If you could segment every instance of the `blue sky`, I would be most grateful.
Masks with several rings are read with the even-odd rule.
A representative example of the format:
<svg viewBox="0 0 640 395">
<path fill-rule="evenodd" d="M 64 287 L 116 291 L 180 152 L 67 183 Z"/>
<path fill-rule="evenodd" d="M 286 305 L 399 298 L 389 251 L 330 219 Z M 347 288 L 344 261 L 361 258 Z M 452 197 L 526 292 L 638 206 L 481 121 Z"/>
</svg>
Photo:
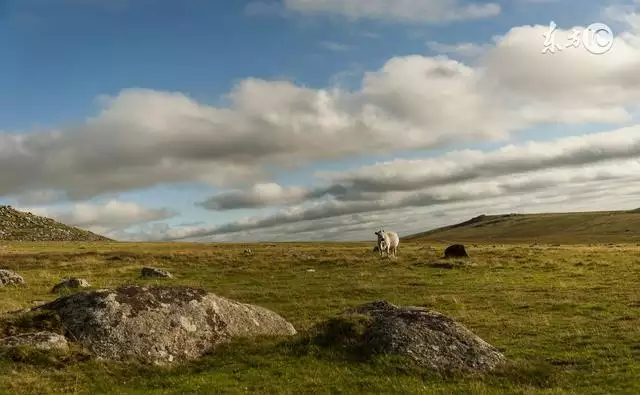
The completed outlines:
<svg viewBox="0 0 640 395">
<path fill-rule="evenodd" d="M 542 141 L 617 129 L 635 123 L 635 81 L 609 80 L 614 73 L 634 68 L 636 60 L 632 39 L 637 27 L 620 16 L 635 15 L 634 2 L 580 1 L 498 0 L 499 12 L 489 16 L 435 21 L 394 10 L 374 17 L 364 1 L 347 0 L 351 8 L 344 8 L 334 1 L 256 1 L 52 0 L 0 0 L 0 46 L 5 58 L 0 64 L 0 131 L 15 141 L 26 135 L 30 142 L 22 158 L 15 145 L 5 142 L 4 175 L 12 184 L 4 189 L 4 202 L 122 238 L 166 237 L 162 235 L 137 235 L 138 227 L 122 218 L 115 227 L 102 217 L 134 216 L 175 227 L 187 223 L 202 223 L 201 228 L 183 230 L 206 238 L 286 238 L 300 232 L 258 227 L 238 233 L 219 233 L 214 229 L 247 216 L 267 217 L 292 207 L 315 203 L 287 195 L 286 189 L 264 198 L 269 201 L 229 210 L 210 210 L 197 205 L 217 194 L 240 190 L 247 196 L 256 184 L 276 183 L 283 188 L 317 188 L 324 183 L 313 175 L 317 171 L 352 173 L 363 167 L 397 159 L 437 159 L 454 150 L 474 149 L 488 151 L 530 140 Z M 326 92 L 339 81 L 342 94 L 329 99 L 334 107 L 357 120 L 369 104 L 389 116 L 398 128 L 380 132 L 380 142 L 357 151 L 357 139 L 375 140 L 372 130 L 359 137 L 350 135 L 356 124 L 328 135 L 341 147 L 344 133 L 344 152 L 319 154 L 332 146 L 320 137 L 298 152 L 258 155 L 252 163 L 220 158 L 203 146 L 199 155 L 210 161 L 212 182 L 202 182 L 209 172 L 204 162 L 169 152 L 181 137 L 210 123 L 217 125 L 197 136 L 213 146 L 242 132 L 257 136 L 234 146 L 242 156 L 256 139 L 265 138 L 264 143 L 284 147 L 306 130 L 316 130 L 307 120 L 282 120 L 299 110 L 295 101 L 268 108 L 237 109 L 225 96 L 247 80 L 284 81 L 310 92 Z M 509 30 L 519 26 L 543 29 L 553 19 L 562 30 L 604 20 L 617 29 L 626 29 L 629 50 L 590 57 L 588 61 L 614 66 L 608 74 L 579 75 L 603 86 L 616 86 L 615 103 L 600 94 L 602 115 L 586 99 L 581 107 L 567 102 L 563 92 L 535 92 L 535 85 L 514 88 L 502 75 L 510 73 L 527 81 L 542 77 L 541 71 L 527 70 L 521 61 L 542 48 L 543 36 Z M 453 122 L 421 116 L 408 101 L 405 108 L 387 98 L 448 94 L 439 81 L 432 91 L 402 93 L 413 85 L 400 79 L 407 69 L 380 71 L 391 60 L 413 57 L 410 61 L 428 68 L 427 60 L 446 55 L 483 77 L 462 82 L 450 81 L 457 91 L 434 101 L 430 106 L 458 101 L 454 96 L 473 83 L 491 81 L 506 92 L 499 105 L 509 107 L 515 94 L 524 107 L 503 117 L 496 103 L 488 105 L 496 117 L 479 136 L 467 130 L 480 122 L 472 119 Z M 163 155 L 185 164 L 184 173 L 164 179 L 155 169 L 151 178 L 142 168 Z M 101 150 L 113 143 L 114 170 L 73 176 L 91 166 L 91 152 Z M 47 189 L 75 191 L 78 199 L 54 201 L 24 199 L 29 192 Z M 406 3 L 419 9 L 428 3 L 432 14 L 443 11 L 443 4 L 459 3 L 457 7 L 484 6 L 490 2 L 418 0 Z M 159 128 L 172 136 L 126 157 L 126 144 L 159 135 Z M 401 133 L 402 127 L 416 128 L 416 144 L 384 144 L 390 133 Z M 167 97 L 158 107 L 147 107 L 159 93 L 172 93 L 193 101 L 178 112 Z M 268 84 L 239 95 L 247 102 L 250 94 L 276 104 L 277 89 Z M 510 35 L 529 40 L 518 52 L 494 43 L 492 37 Z M 70 137 L 43 144 L 35 143 L 53 129 L 69 137 L 75 133 L 88 137 L 76 140 Z M 566 65 L 583 64 L 582 53 L 558 62 L 564 70 L 548 69 L 574 78 Z M 443 52 L 443 46 L 472 45 L 487 59 L 455 51 Z M 233 108 L 234 124 L 224 124 L 212 111 Z M 446 119 L 465 118 L 469 110 L 445 107 Z M 386 202 L 402 196 L 376 189 L 375 201 Z M 493 101 L 494 90 L 474 87 L 473 95 Z M 434 127 L 443 143 L 423 141 L 420 133 L 429 134 Z M 105 113 L 104 94 L 123 104 Z M 350 204 L 350 200 L 326 194 L 327 204 Z M 364 71 L 376 77 L 379 85 L 363 83 Z M 566 83 L 584 98 L 584 83 Z M 463 210 L 439 221 L 454 221 L 470 213 Z M 248 175 L 230 176 L 219 163 Z M 56 160 L 55 171 L 34 160 L 46 156 L 48 166 Z M 259 129 L 264 122 L 280 124 L 282 129 Z M 97 185 L 91 192 L 82 191 L 86 179 Z M 128 206 L 100 207 L 110 201 L 125 202 Z M 153 136 L 142 125 L 155 119 Z M 365 237 L 367 230 L 349 232 L 350 237 Z M 113 178 L 102 186 L 97 179 L 106 174 Z M 22 181 L 15 175 L 23 172 L 34 181 Z M 306 221 L 293 221 L 281 226 L 305 225 Z M 317 113 L 312 114 L 321 129 L 325 127 Z M 372 221 L 358 217 L 363 229 Z M 132 94 L 138 89 L 148 90 L 149 95 Z M 302 121 L 307 129 L 293 133 Z M 364 211 L 362 215 L 378 216 L 380 212 Z M 413 209 L 397 206 L 405 215 Z M 190 177 L 190 168 L 197 168 L 197 176 Z M 127 102 L 122 92 L 133 92 Z M 140 187 L 133 178 L 139 171 Z M 511 71 L 500 72 L 497 64 Z"/>
</svg>

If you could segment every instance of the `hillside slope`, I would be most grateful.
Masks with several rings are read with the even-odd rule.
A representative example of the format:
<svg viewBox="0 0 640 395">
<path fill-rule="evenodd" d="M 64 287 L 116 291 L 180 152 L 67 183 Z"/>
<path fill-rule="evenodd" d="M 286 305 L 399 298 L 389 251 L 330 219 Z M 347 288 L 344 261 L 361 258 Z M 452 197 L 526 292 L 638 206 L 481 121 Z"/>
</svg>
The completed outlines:
<svg viewBox="0 0 640 395">
<path fill-rule="evenodd" d="M 404 241 L 427 241 L 448 243 L 463 242 L 532 243 L 566 243 L 573 244 L 596 243 L 623 243 L 640 242 L 640 209 L 628 211 L 606 211 L 561 213 L 523 214 L 489 215 L 481 215 L 461 223 L 403 237 Z"/>
<path fill-rule="evenodd" d="M 9 206 L 0 206 L 0 240 L 13 241 L 113 241 L 103 236 L 84 230 L 63 224 L 49 218 L 34 215 L 30 213 L 19 211 Z"/>
</svg>

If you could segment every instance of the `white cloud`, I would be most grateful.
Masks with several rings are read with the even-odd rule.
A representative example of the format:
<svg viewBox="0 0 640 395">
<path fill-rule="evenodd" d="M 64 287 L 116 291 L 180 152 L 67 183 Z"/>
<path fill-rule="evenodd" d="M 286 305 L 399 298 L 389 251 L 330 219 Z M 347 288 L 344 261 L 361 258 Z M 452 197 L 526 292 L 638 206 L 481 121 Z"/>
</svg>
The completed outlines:
<svg viewBox="0 0 640 395">
<path fill-rule="evenodd" d="M 285 225 L 376 213 L 426 207 L 437 208 L 492 199 L 504 199 L 538 195 L 546 201 L 559 197 L 573 205 L 581 204 L 571 196 L 578 193 L 584 196 L 596 191 L 614 194 L 606 185 L 614 184 L 618 189 L 626 184 L 633 185 L 640 181 L 640 125 L 613 131 L 565 138 L 544 142 L 528 142 L 517 146 L 511 145 L 492 152 L 473 151 L 469 150 L 449 153 L 440 157 L 418 160 L 398 160 L 341 172 L 319 172 L 315 175 L 329 182 L 312 188 L 281 187 L 271 184 L 267 193 L 255 193 L 258 188 L 248 191 L 232 191 L 217 195 L 206 201 L 203 206 L 213 210 L 229 210 L 241 208 L 254 208 L 285 204 L 291 205 L 267 217 L 254 217 L 187 234 L 191 236 L 212 236 L 267 229 L 278 229 Z M 526 207 L 536 207 L 535 200 Z"/>
<path fill-rule="evenodd" d="M 122 230 L 130 226 L 157 220 L 162 220 L 176 216 L 178 213 L 170 209 L 152 209 L 143 207 L 136 203 L 130 202 L 125 202 L 113 199 L 101 204 L 97 203 L 79 203 L 75 204 L 69 209 L 57 209 L 44 206 L 28 207 L 19 208 L 19 210 L 30 212 L 34 214 L 52 218 L 66 224 L 90 230 L 103 235 L 113 235 Z"/>
<path fill-rule="evenodd" d="M 638 207 L 637 196 L 640 191 L 639 179 L 637 175 L 612 178 L 612 168 L 605 170 L 592 169 L 596 175 L 588 175 L 586 171 L 574 177 L 568 173 L 554 179 L 550 171 L 545 181 L 567 182 L 567 184 L 549 184 L 528 190 L 524 187 L 519 193 L 514 190 L 484 194 L 469 200 L 455 201 L 445 201 L 432 205 L 411 205 L 377 211 L 329 216 L 288 221 L 291 217 L 282 216 L 284 221 L 278 222 L 272 217 L 262 218 L 262 223 L 273 223 L 268 227 L 260 227 L 260 222 L 224 225 L 218 228 L 191 228 L 173 229 L 174 233 L 166 237 L 167 232 L 144 235 L 148 240 L 168 240 L 181 239 L 197 241 L 248 241 L 271 240 L 275 241 L 316 240 L 373 240 L 372 231 L 381 227 L 399 231 L 402 236 L 463 221 L 480 214 L 490 215 L 494 214 L 610 210 L 633 209 Z M 596 176 L 599 171 L 605 176 L 600 179 Z M 637 173 L 639 164 L 634 166 Z M 511 186 L 517 186 L 517 180 Z"/>
<path fill-rule="evenodd" d="M 627 123 L 640 102 L 640 51 L 620 37 L 611 52 L 597 56 L 577 47 L 552 55 L 541 55 L 543 26 L 516 27 L 496 40 L 495 46 L 481 56 L 474 67 L 443 57 L 406 56 L 390 58 L 379 70 L 365 72 L 358 90 L 347 90 L 338 88 L 312 89 L 284 81 L 268 81 L 250 78 L 239 82 L 227 96 L 229 107 L 216 107 L 200 103 L 182 94 L 130 88 L 116 96 L 101 98 L 102 112 L 83 123 L 50 131 L 0 135 L 0 166 L 16 170 L 0 174 L 0 195 L 19 195 L 34 190 L 55 190 L 77 200 L 172 182 L 199 181 L 223 187 L 239 187 L 268 180 L 271 169 L 287 169 L 320 161 L 363 155 L 427 149 L 474 141 L 505 140 L 517 131 L 536 125 L 560 123 L 573 124 L 596 122 Z"/>
<path fill-rule="evenodd" d="M 424 22 L 438 23 L 492 17 L 500 14 L 501 8 L 498 3 L 485 3 L 479 4 L 471 2 L 463 2 L 456 0 L 282 0 L 286 9 L 308 15 L 313 14 L 323 14 L 338 15 L 353 19 L 359 19 L 364 18 L 369 19 L 426 23 Z"/>
</svg>

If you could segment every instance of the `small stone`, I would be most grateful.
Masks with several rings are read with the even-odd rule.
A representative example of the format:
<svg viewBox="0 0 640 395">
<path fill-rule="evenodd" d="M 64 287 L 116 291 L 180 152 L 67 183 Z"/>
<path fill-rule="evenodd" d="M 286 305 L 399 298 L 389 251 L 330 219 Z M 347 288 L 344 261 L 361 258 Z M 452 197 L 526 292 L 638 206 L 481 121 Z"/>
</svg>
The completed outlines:
<svg viewBox="0 0 640 395">
<path fill-rule="evenodd" d="M 8 285 L 12 285 L 25 284 L 24 278 L 18 274 L 12 271 L 8 270 L 0 269 L 0 287 Z"/>
<path fill-rule="evenodd" d="M 21 346 L 32 346 L 37 349 L 42 350 L 51 350 L 68 351 L 68 343 L 65 337 L 56 333 L 44 331 L 35 333 L 23 334 L 0 339 L 0 347 L 5 348 L 15 348 Z"/>
<path fill-rule="evenodd" d="M 147 267 L 143 267 L 141 271 L 141 276 L 144 278 L 174 278 L 173 275 L 166 271 L 163 271 L 155 268 Z"/>
<path fill-rule="evenodd" d="M 61 282 L 57 284 L 53 287 L 51 292 L 55 293 L 64 288 L 76 289 L 81 288 L 87 288 L 91 286 L 87 280 L 80 278 L 64 278 Z"/>
</svg>

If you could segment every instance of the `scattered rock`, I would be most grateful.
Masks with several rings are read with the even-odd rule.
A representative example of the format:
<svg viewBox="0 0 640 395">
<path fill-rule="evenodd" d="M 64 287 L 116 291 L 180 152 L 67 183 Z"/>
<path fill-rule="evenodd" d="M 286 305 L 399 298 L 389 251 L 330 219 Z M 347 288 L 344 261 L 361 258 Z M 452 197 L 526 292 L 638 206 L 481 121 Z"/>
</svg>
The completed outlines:
<svg viewBox="0 0 640 395">
<path fill-rule="evenodd" d="M 31 346 L 40 350 L 51 350 L 68 351 L 68 343 L 65 337 L 59 334 L 51 332 L 44 331 L 33 333 L 23 334 L 0 339 L 0 348 L 14 348 L 22 346 Z"/>
<path fill-rule="evenodd" d="M 239 337 L 295 335 L 296 331 L 292 325 L 277 314 L 262 307 L 233 301 L 195 288 L 177 287 L 149 287 L 128 286 L 114 289 L 83 291 L 53 301 L 36 309 L 56 312 L 70 337 L 88 348 L 90 352 L 99 358 L 118 360 L 134 359 L 144 363 L 167 364 L 177 361 L 193 360 L 200 357 L 218 345 Z"/>
<path fill-rule="evenodd" d="M 10 270 L 0 269 L 0 287 L 10 285 L 26 284 L 24 278 L 18 274 Z"/>
<path fill-rule="evenodd" d="M 348 344 L 363 355 L 386 354 L 404 355 L 412 358 L 420 366 L 440 372 L 478 372 L 491 371 L 506 361 L 505 357 L 495 348 L 452 319 L 438 312 L 416 307 L 397 307 L 386 301 L 377 301 L 346 310 L 342 315 L 316 327 L 317 343 L 336 347 L 340 344 L 327 344 L 336 341 Z"/>
<path fill-rule="evenodd" d="M 143 267 L 141 271 L 141 276 L 144 278 L 174 278 L 174 277 L 171 273 L 154 268 L 148 267 Z"/>
<path fill-rule="evenodd" d="M 459 258 L 468 257 L 468 255 L 465 249 L 464 245 L 458 244 L 453 244 L 455 245 L 451 245 L 445 249 L 444 253 L 444 257 L 447 258 Z"/>
<path fill-rule="evenodd" d="M 64 288 L 78 289 L 79 288 L 87 288 L 91 286 L 87 280 L 80 278 L 64 278 L 61 282 L 57 284 L 53 287 L 51 292 L 55 293 Z"/>
</svg>

